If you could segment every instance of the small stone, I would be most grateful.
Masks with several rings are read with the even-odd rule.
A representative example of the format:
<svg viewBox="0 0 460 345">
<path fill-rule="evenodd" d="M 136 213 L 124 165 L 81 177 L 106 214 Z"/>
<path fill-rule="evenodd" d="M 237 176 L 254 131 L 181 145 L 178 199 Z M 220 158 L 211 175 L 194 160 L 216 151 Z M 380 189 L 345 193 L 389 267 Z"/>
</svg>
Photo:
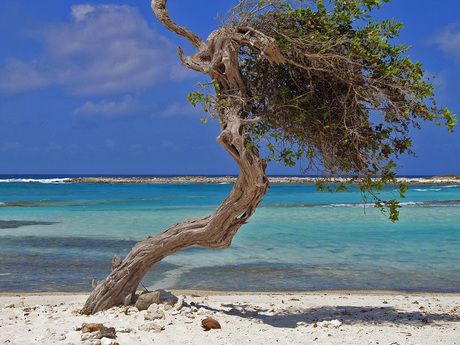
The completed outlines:
<svg viewBox="0 0 460 345">
<path fill-rule="evenodd" d="M 143 310 L 147 310 L 151 304 L 156 303 L 156 304 L 160 303 L 160 292 L 158 291 L 153 291 L 155 292 L 150 292 L 142 294 L 141 294 L 136 302 L 135 306 L 139 311 Z"/>
<path fill-rule="evenodd" d="M 184 304 L 185 296 L 180 296 L 177 302 L 174 307 L 174 309 L 179 311 L 180 310 L 182 309 Z"/>
<path fill-rule="evenodd" d="M 147 312 L 144 316 L 144 320 L 148 320 L 151 321 L 159 319 L 163 319 L 165 318 L 165 314 L 163 311 L 159 310 L 155 311 L 157 312 L 153 312 L 147 311 Z"/>
<path fill-rule="evenodd" d="M 101 345 L 101 341 L 98 339 L 88 339 L 90 340 L 86 340 L 83 344 L 84 345 Z"/>
<path fill-rule="evenodd" d="M 25 306 L 24 301 L 21 301 L 17 303 L 16 306 L 17 307 L 24 307 Z"/>
<path fill-rule="evenodd" d="M 133 329 L 124 327 L 119 327 L 115 328 L 115 330 L 117 333 L 129 333 L 133 332 Z"/>
<path fill-rule="evenodd" d="M 173 294 L 171 292 L 159 289 L 158 292 L 160 292 L 160 298 L 161 304 L 164 304 L 172 306 L 176 304 L 178 300 L 178 298 Z"/>
<path fill-rule="evenodd" d="M 190 314 L 191 313 L 191 309 L 187 307 L 183 308 L 182 308 L 180 312 L 181 316 L 182 315 Z"/>
<path fill-rule="evenodd" d="M 147 310 L 150 312 L 157 312 L 159 309 L 159 305 L 157 304 L 151 304 Z"/>
<path fill-rule="evenodd" d="M 319 323 L 315 324 L 317 326 L 315 327 L 329 328 L 329 327 L 334 328 L 339 328 L 342 324 L 342 322 L 338 320 L 332 320 L 331 321 L 327 321 L 317 322 Z"/>
<path fill-rule="evenodd" d="M 164 311 L 168 311 L 172 309 L 172 306 L 168 304 L 167 304 L 165 305 L 164 306 Z"/>
<path fill-rule="evenodd" d="M 329 323 L 331 323 L 331 326 L 335 328 L 339 328 L 342 324 L 342 322 L 338 320 L 333 320 Z"/>
<path fill-rule="evenodd" d="M 64 334 L 56 334 L 55 338 L 57 339 L 55 340 L 62 341 L 66 340 L 66 335 Z"/>
<path fill-rule="evenodd" d="M 4 308 L 15 308 L 15 305 L 13 304 L 9 304 L 4 306 L 6 307 Z"/>
<path fill-rule="evenodd" d="M 220 323 L 216 320 L 210 317 L 205 318 L 207 319 L 202 320 L 202 326 L 205 331 L 209 331 L 211 329 L 221 329 L 221 327 Z"/>
<path fill-rule="evenodd" d="M 116 332 L 114 327 L 102 327 L 99 332 L 100 332 L 101 338 L 106 338 L 115 339 L 116 337 Z"/>
<path fill-rule="evenodd" d="M 112 339 L 108 338 L 103 338 L 99 341 L 101 341 L 101 345 L 119 345 L 119 343 Z"/>
<path fill-rule="evenodd" d="M 81 330 L 82 333 L 89 333 L 99 331 L 100 329 L 104 327 L 102 323 L 83 323 L 80 329 L 76 329 L 79 330 Z"/>
<path fill-rule="evenodd" d="M 146 322 L 148 323 L 144 323 L 138 326 L 138 329 L 141 331 L 152 331 L 158 333 L 159 333 L 164 329 L 161 326 L 153 322 Z"/>
<path fill-rule="evenodd" d="M 99 339 L 101 338 L 99 330 L 95 332 L 87 333 L 83 333 L 81 336 L 81 341 L 84 341 L 92 339 Z"/>
</svg>

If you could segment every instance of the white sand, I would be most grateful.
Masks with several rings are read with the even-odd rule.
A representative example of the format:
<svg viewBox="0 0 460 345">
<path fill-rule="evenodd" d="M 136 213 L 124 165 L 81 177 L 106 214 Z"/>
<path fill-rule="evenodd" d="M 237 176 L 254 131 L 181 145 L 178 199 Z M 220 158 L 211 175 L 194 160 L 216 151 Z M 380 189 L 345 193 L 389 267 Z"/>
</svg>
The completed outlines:
<svg viewBox="0 0 460 345">
<path fill-rule="evenodd" d="M 360 344 L 409 345 L 460 344 L 460 294 L 411 294 L 387 292 L 352 292 L 239 294 L 233 293 L 221 294 L 187 291 L 189 292 L 173 292 L 177 295 L 185 295 L 185 306 L 179 311 L 166 307 L 165 318 L 154 321 L 145 321 L 146 311 L 139 312 L 133 307 L 117 307 L 89 316 L 79 314 L 87 295 L 60 294 L 48 295 L 14 294 L 0 296 L 0 344 L 121 344 L 197 344 L 201 345 L 216 344 L 265 344 Z M 115 327 L 117 338 L 113 340 L 106 338 L 99 340 L 81 340 L 84 334 L 77 330 L 84 323 L 102 323 L 107 327 Z M 222 329 L 203 330 L 200 322 L 209 315 L 221 324 Z M 139 326 L 151 322 L 165 328 L 160 332 L 139 330 Z M 164 310 L 165 306 L 161 305 L 159 309 Z"/>
</svg>

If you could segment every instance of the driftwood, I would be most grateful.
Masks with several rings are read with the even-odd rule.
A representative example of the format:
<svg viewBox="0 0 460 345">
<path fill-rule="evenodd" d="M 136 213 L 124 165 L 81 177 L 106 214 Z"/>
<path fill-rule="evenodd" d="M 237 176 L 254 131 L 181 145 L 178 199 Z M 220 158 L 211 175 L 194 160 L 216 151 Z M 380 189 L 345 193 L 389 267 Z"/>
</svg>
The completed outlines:
<svg viewBox="0 0 460 345">
<path fill-rule="evenodd" d="M 215 249 L 223 249 L 230 246 L 233 236 L 255 211 L 270 185 L 265 172 L 266 162 L 260 158 L 257 150 L 248 144 L 251 140 L 245 127 L 251 122 L 247 118 L 247 106 L 244 100 L 248 99 L 247 89 L 238 64 L 238 52 L 241 47 L 250 45 L 259 49 L 262 56 L 272 63 L 282 63 L 283 59 L 273 39 L 248 27 L 244 27 L 236 29 L 222 28 L 211 33 L 206 42 L 201 38 L 186 28 L 179 26 L 170 19 L 166 6 L 167 0 L 152 0 L 152 8 L 159 21 L 168 29 L 188 40 L 198 52 L 194 55 L 185 56 L 182 49 L 178 48 L 179 55 L 184 66 L 208 75 L 219 85 L 221 98 L 225 105 L 218 110 L 221 130 L 217 140 L 238 164 L 240 173 L 230 194 L 212 214 L 203 218 L 190 218 L 178 223 L 154 236 L 150 236 L 144 241 L 136 244 L 128 255 L 123 260 L 115 255 L 112 264 L 112 271 L 106 279 L 96 284 L 82 311 L 88 314 L 107 309 L 115 305 L 132 303 L 139 283 L 146 273 L 157 263 L 169 255 L 192 246 Z"/>
</svg>

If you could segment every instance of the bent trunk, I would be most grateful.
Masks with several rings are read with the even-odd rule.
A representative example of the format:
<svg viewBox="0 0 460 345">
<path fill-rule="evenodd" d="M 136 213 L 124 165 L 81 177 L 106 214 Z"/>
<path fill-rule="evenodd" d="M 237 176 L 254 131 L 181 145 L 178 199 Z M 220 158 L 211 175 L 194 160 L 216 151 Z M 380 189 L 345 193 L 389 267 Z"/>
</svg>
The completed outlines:
<svg viewBox="0 0 460 345">
<path fill-rule="evenodd" d="M 213 214 L 204 218 L 190 218 L 176 224 L 153 237 L 149 236 L 146 240 L 135 245 L 129 254 L 120 262 L 114 261 L 112 272 L 106 279 L 98 283 L 86 302 L 82 313 L 92 314 L 98 311 L 107 309 L 114 305 L 131 303 L 139 283 L 144 276 L 153 266 L 164 258 L 176 252 L 192 246 L 197 246 L 214 249 L 223 249 L 229 247 L 233 237 L 239 229 L 255 211 L 256 208 L 269 188 L 269 183 L 265 173 L 266 163 L 258 155 L 256 151 L 245 147 L 244 129 L 238 114 L 232 114 L 233 121 L 228 122 L 217 140 L 221 143 L 237 162 L 240 168 L 240 174 L 230 194 L 216 210 Z"/>
<path fill-rule="evenodd" d="M 183 65 L 210 76 L 213 81 L 219 84 L 219 96 L 224 105 L 219 108 L 219 118 L 221 126 L 221 133 L 217 139 L 237 163 L 240 169 L 240 174 L 230 194 L 212 214 L 204 218 L 190 218 L 176 224 L 153 237 L 149 236 L 146 240 L 135 245 L 129 254 L 122 260 L 115 255 L 112 265 L 112 271 L 108 277 L 97 284 L 86 302 L 82 313 L 91 314 L 121 304 L 127 305 L 132 302 L 138 285 L 147 272 L 157 263 L 169 255 L 192 246 L 216 249 L 223 249 L 229 247 L 233 237 L 241 226 L 245 223 L 254 212 L 270 186 L 265 172 L 266 162 L 260 158 L 257 149 L 248 144 L 251 140 L 247 132 L 247 126 L 256 121 L 247 119 L 249 104 L 246 83 L 241 73 L 238 61 L 238 53 L 241 46 L 248 45 L 258 48 L 263 56 L 272 63 L 282 63 L 284 60 L 278 50 L 274 40 L 250 28 L 240 28 L 239 30 L 219 29 L 210 34 L 206 42 L 186 28 L 176 25 L 170 18 L 165 6 L 168 0 L 152 0 L 152 8 L 156 16 L 165 27 L 188 40 L 199 51 L 195 55 L 185 56 L 179 47 L 178 51 Z"/>
</svg>

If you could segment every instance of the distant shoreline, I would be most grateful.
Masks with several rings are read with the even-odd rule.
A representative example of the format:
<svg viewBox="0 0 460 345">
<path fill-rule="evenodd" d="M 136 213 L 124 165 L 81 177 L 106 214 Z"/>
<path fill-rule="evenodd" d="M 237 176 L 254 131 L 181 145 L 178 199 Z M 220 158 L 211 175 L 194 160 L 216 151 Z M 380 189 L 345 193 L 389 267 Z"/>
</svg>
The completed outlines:
<svg viewBox="0 0 460 345">
<path fill-rule="evenodd" d="M 217 177 L 195 176 L 179 176 L 177 177 L 88 177 L 72 178 L 64 182 L 70 183 L 84 183 L 117 184 L 166 184 L 170 183 L 209 184 L 235 183 L 236 177 L 231 176 Z M 460 175 L 442 175 L 438 176 L 417 178 L 410 178 L 402 177 L 397 179 L 397 183 L 412 184 L 440 184 L 444 185 L 449 184 L 456 184 L 460 185 Z M 277 184 L 314 184 L 320 180 L 320 178 L 312 177 L 269 177 L 270 183 Z M 347 179 L 336 179 L 330 183 L 345 181 Z"/>
</svg>

